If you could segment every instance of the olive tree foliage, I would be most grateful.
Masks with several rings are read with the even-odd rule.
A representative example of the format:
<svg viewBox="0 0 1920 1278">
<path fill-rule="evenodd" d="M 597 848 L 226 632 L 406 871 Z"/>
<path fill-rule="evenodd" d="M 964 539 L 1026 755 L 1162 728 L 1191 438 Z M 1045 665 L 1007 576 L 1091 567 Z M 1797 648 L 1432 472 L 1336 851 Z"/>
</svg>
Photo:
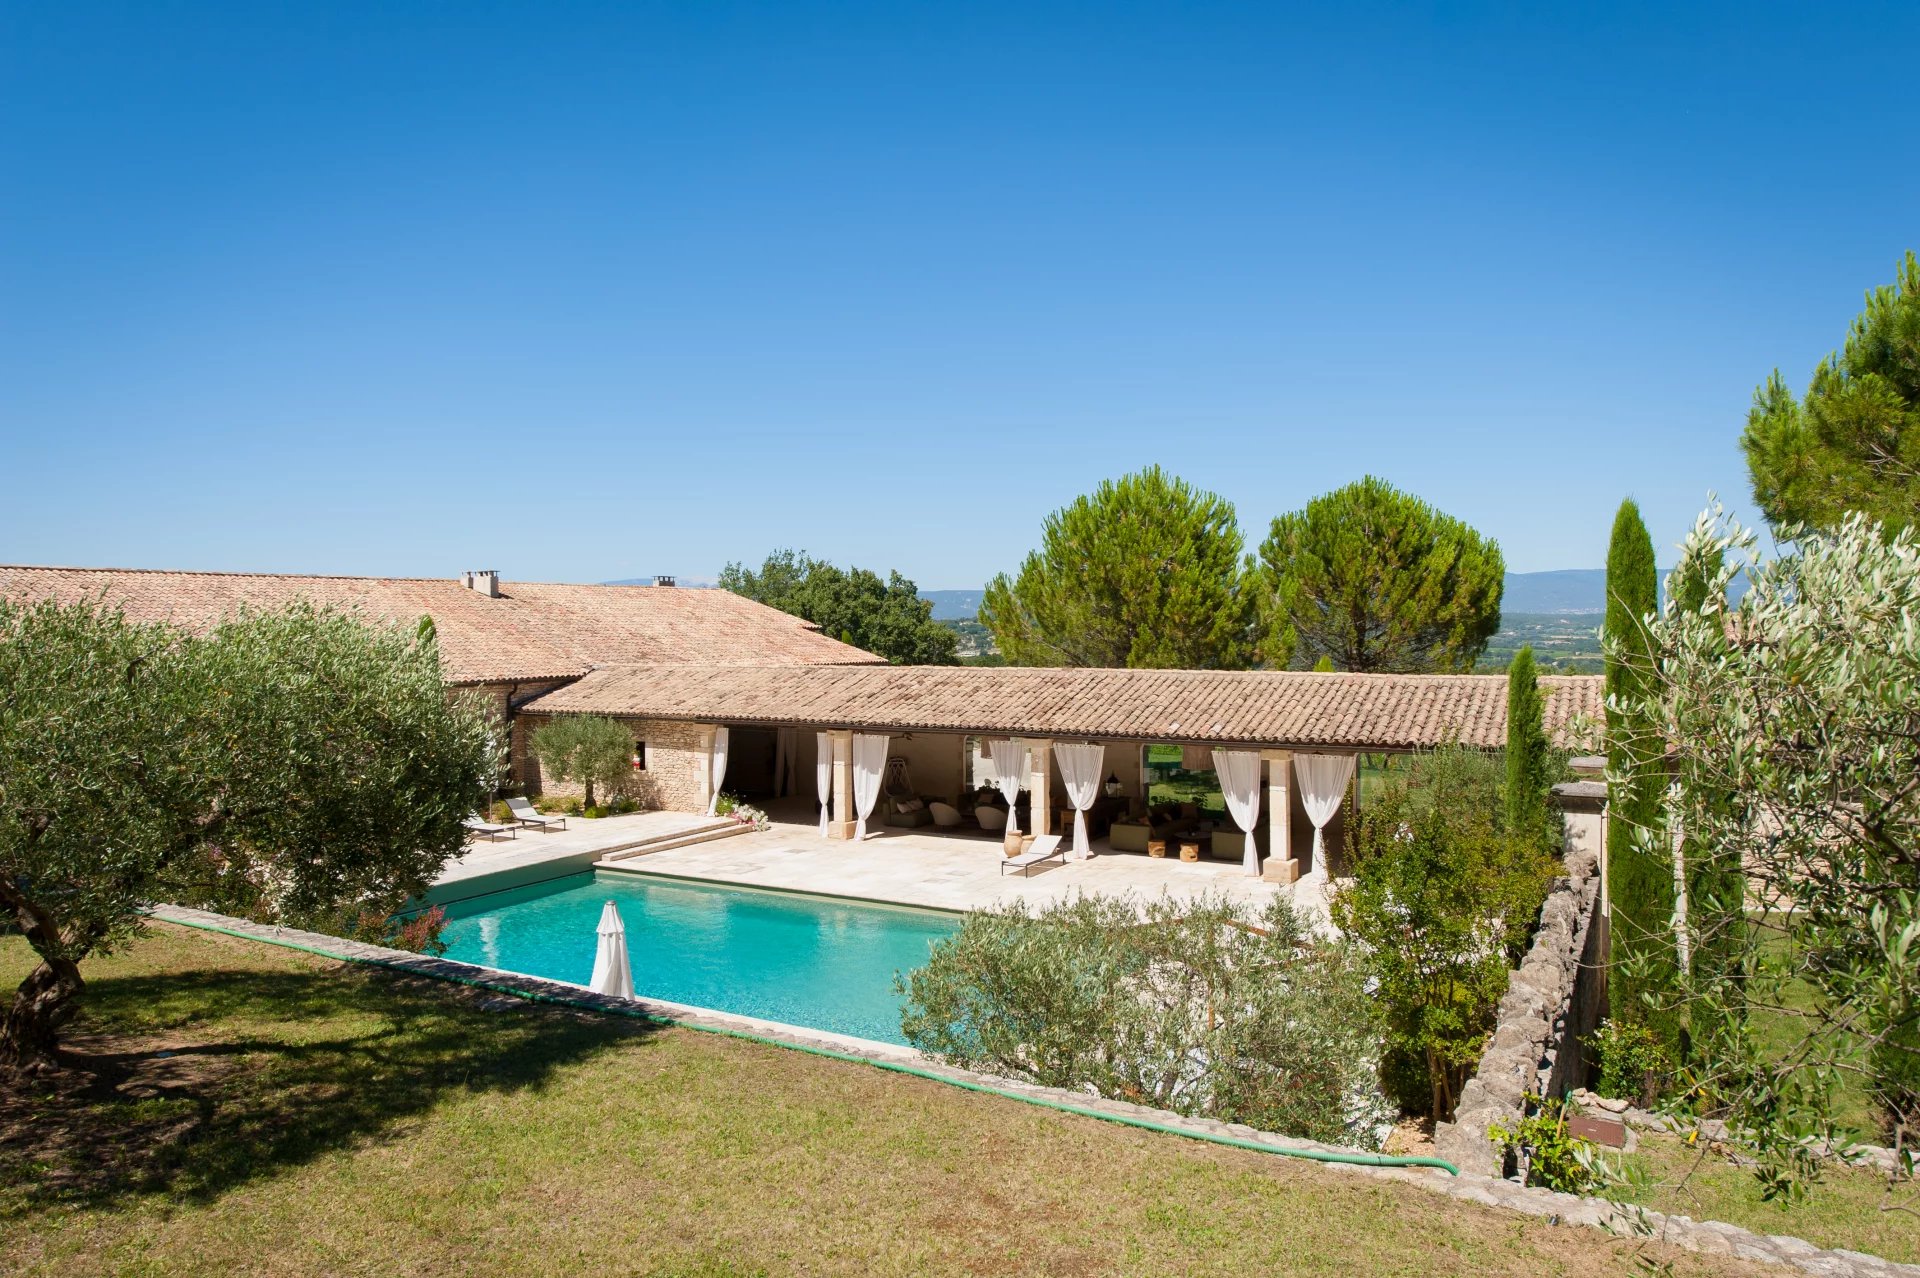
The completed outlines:
<svg viewBox="0 0 1920 1278">
<path fill-rule="evenodd" d="M 557 715 L 533 732 L 530 744 L 545 776 L 561 782 L 577 782 L 584 787 L 584 807 L 595 807 L 595 786 L 611 795 L 631 779 L 634 738 L 630 731 L 609 718 L 586 715 Z"/>
<path fill-rule="evenodd" d="M 1888 1139 L 1912 1155 L 1920 1104 L 1920 538 L 1852 514 L 1824 532 L 1793 529 L 1796 553 L 1761 561 L 1754 536 L 1713 506 L 1703 515 L 1683 546 L 1682 563 L 1719 564 L 1696 607 L 1671 598 L 1649 627 L 1653 651 L 1637 687 L 1609 704 L 1665 725 L 1674 763 L 1659 821 L 1634 833 L 1644 856 L 1664 860 L 1690 891 L 1673 915 L 1683 960 L 1671 1004 L 1692 1026 L 1689 1095 L 1752 1134 L 1774 1190 L 1789 1193 L 1813 1174 L 1808 1141 L 1835 1138 L 1832 1095 L 1841 1077 L 1858 1076 L 1884 1112 Z M 1788 1042 L 1755 1033 L 1751 1017 L 1764 1011 L 1770 1023 L 1794 1026 Z M 1745 572 L 1750 587 L 1730 609 L 1723 592 L 1736 572 Z"/>
<path fill-rule="evenodd" d="M 1756 502 L 1776 529 L 1798 524 L 1832 529 L 1850 512 L 1859 511 L 1895 530 L 1920 520 L 1920 260 L 1910 251 L 1897 269 L 1894 283 L 1871 291 L 1841 350 L 1818 365 L 1803 398 L 1795 398 L 1777 370 L 1756 393 L 1742 438 Z"/>
<path fill-rule="evenodd" d="M 1470 672 L 1499 625 L 1505 570 L 1499 546 L 1469 526 L 1372 476 L 1311 500 L 1304 509 L 1277 517 L 1259 551 L 1266 661 L 1276 668 L 1328 660 L 1339 670 L 1363 672 Z"/>
<path fill-rule="evenodd" d="M 1316 939 L 1288 902 L 1277 898 L 1258 916 L 1243 913 L 1221 896 L 1186 902 L 1083 896 L 1033 910 L 1021 900 L 969 913 L 959 931 L 936 945 L 928 965 L 896 979 L 906 1001 L 901 1023 L 908 1042 L 951 1063 L 1038 1083 L 1324 1141 L 1378 1148 L 1393 1118 L 1374 1079 L 1381 1045 L 1378 1024 L 1362 973 L 1345 946 Z"/>
<path fill-rule="evenodd" d="M 161 899 L 307 927 L 338 927 L 367 910 L 390 911 L 426 888 L 464 843 L 463 823 L 498 766 L 489 723 L 481 706 L 447 696 L 432 640 L 305 605 L 239 615 L 204 635 L 129 623 L 118 612 L 90 603 L 0 603 L 0 902 L 41 961 L 22 982 L 0 1025 L 0 1064 L 51 1069 L 59 1027 L 71 1017 L 84 987 L 79 964 L 126 941 L 140 929 L 142 905 Z"/>
<path fill-rule="evenodd" d="M 1241 532 L 1231 503 L 1153 467 L 1107 482 L 1046 518 L 1040 549 L 1028 555 L 1016 576 L 998 575 L 987 585 L 979 615 L 1010 665 L 1046 666 L 1244 669 L 1253 664 L 1253 596 L 1248 587 Z"/>
<path fill-rule="evenodd" d="M 1350 858 L 1351 877 L 1333 894 L 1330 916 L 1337 927 L 1360 946 L 1375 983 L 1374 1000 L 1386 1024 L 1390 1077 L 1405 1107 L 1450 1120 L 1461 1088 L 1484 1050 L 1513 966 L 1518 962 L 1558 864 L 1557 846 L 1538 822 L 1515 828 L 1507 823 L 1500 761 L 1485 752 L 1450 745 L 1412 758 L 1410 766 L 1363 807 Z"/>
</svg>

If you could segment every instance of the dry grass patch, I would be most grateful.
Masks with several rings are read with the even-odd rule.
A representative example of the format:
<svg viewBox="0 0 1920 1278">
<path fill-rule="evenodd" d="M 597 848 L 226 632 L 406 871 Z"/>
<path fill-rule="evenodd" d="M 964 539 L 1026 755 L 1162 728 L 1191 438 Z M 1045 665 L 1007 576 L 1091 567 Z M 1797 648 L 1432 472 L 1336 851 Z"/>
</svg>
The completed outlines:
<svg viewBox="0 0 1920 1278">
<path fill-rule="evenodd" d="M 95 963 L 71 1079 L 0 1101 L 0 1271 L 25 1275 L 210 1273 L 434 1275 L 902 1273 L 1087 1274 L 1566 1274 L 1637 1271 L 1644 1261 L 1673 1262 L 1677 1274 L 1745 1273 L 1751 1268 L 1443 1199 L 1404 1185 L 1105 1124 L 777 1048 L 539 1007 L 163 925 L 124 955 Z M 28 961 L 17 938 L 0 940 L 0 980 L 16 981 Z"/>
</svg>

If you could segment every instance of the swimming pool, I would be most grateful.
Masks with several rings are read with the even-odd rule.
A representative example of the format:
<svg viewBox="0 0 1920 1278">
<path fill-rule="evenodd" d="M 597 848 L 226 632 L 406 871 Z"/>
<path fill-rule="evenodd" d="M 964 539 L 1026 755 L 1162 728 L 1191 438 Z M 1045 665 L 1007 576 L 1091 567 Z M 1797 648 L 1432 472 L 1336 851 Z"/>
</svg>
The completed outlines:
<svg viewBox="0 0 1920 1278">
<path fill-rule="evenodd" d="M 924 965 L 934 943 L 959 928 L 957 915 L 593 871 L 449 905 L 445 957 L 503 970 L 584 984 L 590 979 L 597 943 L 596 926 L 605 901 L 613 900 L 625 924 L 635 994 L 898 1044 L 900 1002 L 892 988 L 894 973 Z"/>
</svg>

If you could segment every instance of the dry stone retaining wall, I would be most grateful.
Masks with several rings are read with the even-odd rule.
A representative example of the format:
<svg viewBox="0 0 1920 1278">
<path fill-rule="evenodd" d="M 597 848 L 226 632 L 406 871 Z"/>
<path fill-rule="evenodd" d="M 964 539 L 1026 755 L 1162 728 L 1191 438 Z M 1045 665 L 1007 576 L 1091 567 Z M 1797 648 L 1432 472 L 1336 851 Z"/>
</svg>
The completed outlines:
<svg viewBox="0 0 1920 1278">
<path fill-rule="evenodd" d="M 1590 1064 L 1584 1045 L 1605 1011 L 1606 926 L 1598 852 L 1570 837 L 1565 877 L 1556 880 L 1542 907 L 1540 928 L 1522 964 L 1510 975 L 1508 991 L 1501 1000 L 1491 1042 L 1458 1100 L 1454 1121 L 1436 1125 L 1436 1145 L 1441 1156 L 1465 1170 L 1496 1178 L 1504 1172 L 1502 1157 L 1487 1134 L 1492 1124 L 1514 1125 L 1524 1114 L 1527 1095 L 1559 1096 L 1586 1083 Z"/>
</svg>

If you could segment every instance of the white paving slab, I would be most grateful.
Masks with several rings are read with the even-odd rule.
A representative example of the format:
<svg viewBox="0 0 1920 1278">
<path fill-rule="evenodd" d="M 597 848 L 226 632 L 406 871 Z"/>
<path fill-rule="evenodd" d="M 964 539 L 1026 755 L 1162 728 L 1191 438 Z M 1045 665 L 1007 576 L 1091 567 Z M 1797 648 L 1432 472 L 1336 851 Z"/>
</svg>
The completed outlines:
<svg viewBox="0 0 1920 1278">
<path fill-rule="evenodd" d="M 1325 917 L 1324 897 L 1314 879 L 1286 887 L 1246 875 L 1238 862 L 1208 861 L 1193 863 L 1108 850 L 1103 839 L 1093 845 L 1099 854 L 1086 862 L 1048 863 L 1027 877 L 1001 873 L 1002 849 L 998 840 L 972 835 L 942 835 L 884 827 L 864 842 L 822 839 L 813 825 L 776 822 L 769 831 L 647 854 L 621 862 L 619 867 L 637 872 L 952 910 L 965 910 L 1019 898 L 1038 905 L 1086 893 L 1189 899 L 1212 892 L 1260 909 L 1277 894 L 1287 894 L 1321 920 Z"/>
<path fill-rule="evenodd" d="M 701 814 L 655 811 L 592 819 L 569 816 L 565 829 L 544 831 L 522 828 L 514 838 L 472 841 L 464 853 L 446 866 L 425 899 L 438 904 L 590 869 L 594 861 L 613 851 L 650 840 L 668 838 L 715 824 L 715 819 Z"/>
</svg>

